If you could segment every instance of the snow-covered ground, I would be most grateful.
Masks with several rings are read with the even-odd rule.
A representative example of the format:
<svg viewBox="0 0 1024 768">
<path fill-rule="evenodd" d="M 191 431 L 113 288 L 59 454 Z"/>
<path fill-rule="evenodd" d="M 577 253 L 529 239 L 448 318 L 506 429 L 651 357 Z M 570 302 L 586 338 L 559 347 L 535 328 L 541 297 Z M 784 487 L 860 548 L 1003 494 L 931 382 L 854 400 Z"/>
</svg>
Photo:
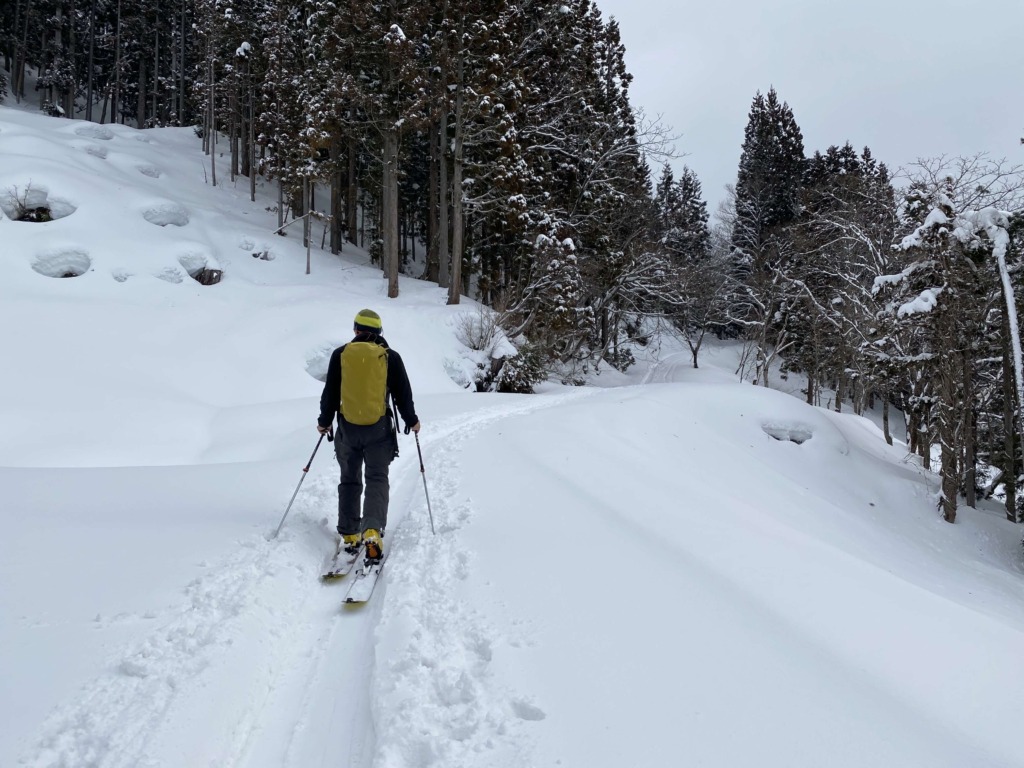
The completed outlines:
<svg viewBox="0 0 1024 768">
<path fill-rule="evenodd" d="M 586 388 L 547 386 L 536 396 L 479 395 L 455 384 L 466 365 L 455 328 L 472 306 L 447 307 L 443 289 L 405 278 L 397 301 L 361 250 L 337 256 L 314 250 L 311 276 L 298 238 L 273 236 L 272 189 L 250 204 L 245 181 L 214 188 L 203 183 L 206 160 L 189 130 L 99 126 L 0 107 L 0 201 L 16 187 L 63 216 L 50 223 L 0 222 L 0 702 L 0 765 L 426 768 L 549 766 L 1024 766 L 1018 725 L 1024 704 L 1024 578 L 1018 528 L 993 509 L 962 509 L 955 527 L 942 523 L 934 507 L 936 483 L 901 446 L 887 447 L 872 421 L 807 406 L 789 395 L 735 381 L 736 347 L 720 344 L 702 354 L 700 370 L 670 344 L 625 376 L 606 371 Z M 389 566 L 370 605 L 343 611 L 342 586 L 317 580 L 332 545 L 337 466 L 324 443 L 279 539 L 268 541 L 310 455 L 326 354 L 348 338 L 352 316 L 365 305 L 381 312 L 386 336 L 407 362 L 421 419 L 425 476 L 410 437 L 393 467 Z M 220 285 L 202 286 L 188 276 L 202 266 L 225 271 Z M 423 478 L 437 529 L 431 535 Z"/>
</svg>

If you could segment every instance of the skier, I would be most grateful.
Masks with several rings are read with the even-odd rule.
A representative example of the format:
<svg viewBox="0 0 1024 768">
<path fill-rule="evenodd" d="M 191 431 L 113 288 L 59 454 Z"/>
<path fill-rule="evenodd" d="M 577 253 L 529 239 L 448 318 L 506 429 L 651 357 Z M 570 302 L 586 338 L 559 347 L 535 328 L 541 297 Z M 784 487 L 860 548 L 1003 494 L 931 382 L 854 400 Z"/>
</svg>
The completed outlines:
<svg viewBox="0 0 1024 768">
<path fill-rule="evenodd" d="M 398 453 L 397 428 L 387 401 L 389 395 L 405 423 L 405 432 L 419 432 L 420 424 L 415 412 L 411 387 L 402 358 L 390 348 L 382 335 L 382 320 L 376 312 L 364 308 L 355 316 L 353 340 L 334 350 L 330 358 L 325 384 L 321 398 L 318 431 L 325 435 L 337 414 L 337 436 L 335 450 L 340 467 L 338 532 L 342 538 L 340 545 L 350 558 L 355 558 L 361 545 L 365 547 L 366 566 L 380 562 L 389 501 L 389 465 Z M 365 463 L 365 501 L 363 498 L 363 464 Z"/>
</svg>

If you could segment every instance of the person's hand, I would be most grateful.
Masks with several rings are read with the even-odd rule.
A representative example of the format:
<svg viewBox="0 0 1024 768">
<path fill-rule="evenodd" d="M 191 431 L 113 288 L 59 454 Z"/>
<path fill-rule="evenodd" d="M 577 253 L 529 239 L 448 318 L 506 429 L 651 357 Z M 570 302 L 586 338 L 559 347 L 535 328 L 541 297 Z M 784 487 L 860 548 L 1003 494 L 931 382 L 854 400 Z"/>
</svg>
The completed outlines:
<svg viewBox="0 0 1024 768">
<path fill-rule="evenodd" d="M 318 424 L 317 427 L 318 433 L 322 435 L 326 435 L 330 432 L 330 427 L 325 427 Z"/>
<path fill-rule="evenodd" d="M 409 434 L 411 432 L 418 433 L 420 430 L 420 426 L 421 426 L 418 420 L 413 426 L 406 425 L 405 430 L 404 429 L 405 434 Z"/>
</svg>

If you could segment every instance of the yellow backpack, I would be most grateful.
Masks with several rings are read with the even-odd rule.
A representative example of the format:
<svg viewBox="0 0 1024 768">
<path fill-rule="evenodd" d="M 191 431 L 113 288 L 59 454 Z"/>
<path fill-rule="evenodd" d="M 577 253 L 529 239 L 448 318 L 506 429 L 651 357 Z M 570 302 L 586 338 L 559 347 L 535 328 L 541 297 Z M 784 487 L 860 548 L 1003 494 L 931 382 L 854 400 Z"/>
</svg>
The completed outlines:
<svg viewBox="0 0 1024 768">
<path fill-rule="evenodd" d="M 369 342 L 349 342 L 341 353 L 341 396 L 340 413 L 347 422 L 357 425 L 371 425 L 377 423 L 387 412 L 386 396 L 387 392 L 387 349 L 377 344 Z"/>
</svg>

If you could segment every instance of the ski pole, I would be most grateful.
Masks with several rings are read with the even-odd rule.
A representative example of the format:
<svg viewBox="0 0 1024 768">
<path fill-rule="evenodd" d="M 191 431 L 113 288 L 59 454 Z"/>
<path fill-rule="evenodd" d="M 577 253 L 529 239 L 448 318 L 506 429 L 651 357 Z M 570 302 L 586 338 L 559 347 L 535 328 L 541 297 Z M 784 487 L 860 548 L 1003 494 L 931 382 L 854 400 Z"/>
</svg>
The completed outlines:
<svg viewBox="0 0 1024 768">
<path fill-rule="evenodd" d="M 430 502 L 425 475 L 422 453 L 417 431 L 417 433 L 414 433 L 420 462 L 420 469 L 424 487 L 431 527 L 432 535 L 436 535 Z"/>
<path fill-rule="evenodd" d="M 288 515 L 299 490 L 310 468 L 317 451 L 325 435 L 327 436 L 329 441 L 333 441 L 333 437 L 332 430 L 329 428 L 327 432 L 321 434 L 310 458 L 307 464 L 302 471 L 303 473 L 290 501 L 278 526 L 271 539 L 275 539 L 279 534 Z"/>
</svg>

